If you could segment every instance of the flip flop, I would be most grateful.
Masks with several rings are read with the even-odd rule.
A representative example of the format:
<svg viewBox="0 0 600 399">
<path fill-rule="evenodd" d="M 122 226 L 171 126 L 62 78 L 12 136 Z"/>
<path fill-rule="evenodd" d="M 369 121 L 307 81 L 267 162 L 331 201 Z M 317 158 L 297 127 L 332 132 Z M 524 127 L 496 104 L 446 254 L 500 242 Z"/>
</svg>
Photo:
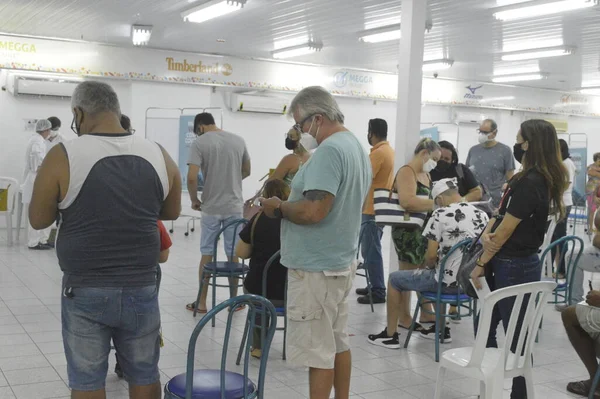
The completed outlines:
<svg viewBox="0 0 600 399">
<path fill-rule="evenodd" d="M 196 302 L 193 302 L 186 305 L 186 309 L 193 312 L 194 311 L 196 306 Z M 197 313 L 201 314 L 205 314 L 207 313 L 207 309 L 199 309 L 198 308 Z"/>
</svg>

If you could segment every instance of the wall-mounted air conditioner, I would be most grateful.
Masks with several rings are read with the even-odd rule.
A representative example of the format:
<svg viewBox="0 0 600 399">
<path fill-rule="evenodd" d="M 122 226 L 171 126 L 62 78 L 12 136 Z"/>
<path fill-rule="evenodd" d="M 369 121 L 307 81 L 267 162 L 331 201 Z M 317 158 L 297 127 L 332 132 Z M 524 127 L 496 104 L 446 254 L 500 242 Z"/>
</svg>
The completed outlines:
<svg viewBox="0 0 600 399">
<path fill-rule="evenodd" d="M 232 93 L 230 102 L 232 111 L 237 112 L 262 113 L 281 115 L 285 114 L 288 104 L 287 100 L 279 97 L 262 95 L 237 93 Z"/>
<path fill-rule="evenodd" d="M 568 130 L 568 122 L 563 120 L 558 120 L 546 119 L 546 121 L 552 124 L 555 128 L 558 134 L 559 133 L 566 133 Z"/>
<path fill-rule="evenodd" d="M 454 121 L 457 123 L 465 123 L 478 124 L 482 122 L 484 120 L 488 118 L 485 114 L 469 112 L 456 112 L 454 117 Z"/>
<path fill-rule="evenodd" d="M 10 73 L 7 77 L 6 87 L 9 93 L 15 96 L 22 96 L 51 97 L 70 98 L 76 86 L 83 79 L 66 77 L 60 75 L 38 74 L 28 74 Z"/>
</svg>

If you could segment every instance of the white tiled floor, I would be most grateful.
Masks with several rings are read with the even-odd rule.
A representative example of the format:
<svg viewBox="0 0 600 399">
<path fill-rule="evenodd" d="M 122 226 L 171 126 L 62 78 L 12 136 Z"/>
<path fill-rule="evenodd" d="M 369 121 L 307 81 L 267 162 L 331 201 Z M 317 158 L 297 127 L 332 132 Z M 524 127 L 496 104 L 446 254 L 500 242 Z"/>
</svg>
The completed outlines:
<svg viewBox="0 0 600 399">
<path fill-rule="evenodd" d="M 0 399 L 16 398 L 23 399 L 66 398 L 69 394 L 61 335 L 60 310 L 60 283 L 62 274 L 58 266 L 54 251 L 35 252 L 26 249 L 23 243 L 10 247 L 6 246 L 5 231 L 0 230 L 0 342 Z M 385 321 L 385 305 L 376 305 L 376 313 L 371 313 L 369 307 L 356 304 L 356 294 L 350 297 L 350 312 L 349 329 L 352 335 L 353 371 L 351 390 L 354 398 L 376 399 L 391 398 L 432 398 L 438 365 L 433 361 L 433 342 L 414 337 L 407 350 L 390 350 L 370 345 L 366 341 L 366 334 L 382 331 Z M 184 371 L 189 336 L 197 321 L 183 306 L 194 298 L 197 288 L 197 265 L 199 258 L 199 230 L 184 238 L 185 218 L 176 224 L 173 238 L 174 244 L 169 261 L 164 265 L 160 298 L 165 346 L 161 352 L 160 366 L 163 384 L 171 377 Z M 585 378 L 586 373 L 566 337 L 558 313 L 547 307 L 539 343 L 535 349 L 535 383 L 538 396 L 547 399 L 570 398 L 564 389 L 568 381 Z M 281 360 L 282 336 L 279 331 L 275 337 L 270 355 L 266 385 L 266 399 L 300 399 L 308 397 L 307 371 L 293 367 Z M 199 367 L 218 367 L 221 355 L 224 324 L 222 314 L 215 329 L 207 327 L 198 341 L 196 361 Z M 444 398 L 476 398 L 479 384 L 470 379 L 450 378 Z M 442 348 L 470 346 L 473 340 L 471 318 L 452 326 L 453 343 Z M 113 372 L 115 358 L 111 355 L 107 384 L 108 398 L 128 398 L 126 383 L 118 379 Z M 235 326 L 228 358 L 232 368 L 243 329 L 243 314 L 235 316 Z M 228 294 L 223 290 L 217 294 L 222 301 Z M 364 286 L 363 278 L 357 278 L 356 286 Z M 505 385 L 507 398 L 510 385 L 508 380 Z M 254 371 L 258 361 L 253 360 Z"/>
</svg>

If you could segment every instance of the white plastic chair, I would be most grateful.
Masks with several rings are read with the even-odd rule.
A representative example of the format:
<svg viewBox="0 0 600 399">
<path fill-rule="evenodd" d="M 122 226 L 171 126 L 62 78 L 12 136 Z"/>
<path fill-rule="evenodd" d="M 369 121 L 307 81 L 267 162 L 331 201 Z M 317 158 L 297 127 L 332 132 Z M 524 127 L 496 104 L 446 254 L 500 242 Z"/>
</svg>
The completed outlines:
<svg viewBox="0 0 600 399">
<path fill-rule="evenodd" d="M 466 377 L 480 379 L 480 399 L 502 399 L 504 378 L 525 377 L 528 399 L 534 399 L 534 392 L 532 376 L 532 360 L 531 355 L 537 331 L 541 321 L 544 305 L 556 286 L 555 282 L 534 282 L 500 289 L 492 292 L 484 298 L 479 323 L 477 335 L 474 347 L 457 348 L 446 351 L 442 354 L 434 399 L 440 399 L 444 383 L 444 377 L 447 370 L 460 374 Z M 485 348 L 487 341 L 494 307 L 500 300 L 516 296 L 513 309 L 521 309 L 523 302 L 527 305 L 520 331 L 515 352 L 511 352 L 510 348 L 514 338 L 520 312 L 513 310 L 509 323 L 504 348 Z M 531 295 L 526 298 L 527 293 Z"/>
<path fill-rule="evenodd" d="M 8 245 L 13 245 L 13 224 L 12 219 L 15 209 L 16 201 L 19 190 L 19 182 L 15 179 L 7 177 L 0 177 L 0 189 L 8 189 L 7 206 L 7 211 L 0 210 L 0 214 L 4 214 L 6 218 L 7 242 Z"/>
<path fill-rule="evenodd" d="M 553 235 L 557 224 L 557 215 L 549 214 L 547 221 L 547 227 L 543 242 L 538 252 L 541 255 L 549 247 L 552 242 Z M 545 274 L 547 277 L 550 270 L 550 273 L 553 269 L 553 262 L 554 260 L 552 256 L 548 256 L 545 260 L 544 265 Z"/>
</svg>

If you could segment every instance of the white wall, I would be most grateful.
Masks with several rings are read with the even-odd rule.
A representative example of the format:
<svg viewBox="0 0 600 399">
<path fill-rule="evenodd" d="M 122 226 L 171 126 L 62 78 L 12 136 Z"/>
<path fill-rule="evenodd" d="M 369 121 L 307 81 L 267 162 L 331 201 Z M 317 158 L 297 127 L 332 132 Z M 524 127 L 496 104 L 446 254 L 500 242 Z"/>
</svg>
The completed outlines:
<svg viewBox="0 0 600 399">
<path fill-rule="evenodd" d="M 221 107 L 223 111 L 224 129 L 241 135 L 246 141 L 252 160 L 252 176 L 244 182 L 244 197 L 250 197 L 260 186 L 259 179 L 278 164 L 281 158 L 288 153 L 284 145 L 285 135 L 294 122 L 284 116 L 230 112 L 229 107 L 229 95 L 233 89 L 217 88 L 214 93 L 210 87 L 163 83 L 110 81 L 119 96 L 123 112 L 129 115 L 138 134 L 144 135 L 146 111 L 148 107 L 189 108 Z M 0 175 L 22 179 L 24 151 L 31 132 L 25 132 L 23 119 L 34 119 L 54 115 L 59 117 L 63 124 L 61 133 L 70 138 L 76 137 L 70 130 L 71 116 L 69 100 L 16 97 L 4 91 L 0 91 L 0 167 Z M 539 115 L 530 113 L 468 108 L 451 108 L 447 106 L 427 105 L 422 107 L 422 122 L 449 122 L 456 112 L 481 113 L 497 120 L 499 128 L 498 139 L 512 147 L 521 122 L 532 117 L 565 119 L 565 116 Z M 340 106 L 346 117 L 346 126 L 357 135 L 368 151 L 367 132 L 368 120 L 372 118 L 382 118 L 387 120 L 389 127 L 389 137 L 393 147 L 395 140 L 396 103 L 346 98 L 337 98 Z M 162 144 L 170 151 L 173 158 L 178 160 L 178 112 L 152 111 L 152 115 L 168 119 L 149 121 L 148 136 Z M 571 132 L 587 133 L 589 138 L 588 159 L 600 149 L 600 119 L 577 117 L 568 117 Z M 461 160 L 465 159 L 469 148 L 476 143 L 477 136 L 475 124 L 461 124 L 458 149 Z M 457 128 L 453 125 L 439 125 L 441 139 L 457 143 Z M 0 71 L 0 83 L 4 85 L 5 73 Z M 284 95 L 291 100 L 292 94 Z"/>
</svg>

